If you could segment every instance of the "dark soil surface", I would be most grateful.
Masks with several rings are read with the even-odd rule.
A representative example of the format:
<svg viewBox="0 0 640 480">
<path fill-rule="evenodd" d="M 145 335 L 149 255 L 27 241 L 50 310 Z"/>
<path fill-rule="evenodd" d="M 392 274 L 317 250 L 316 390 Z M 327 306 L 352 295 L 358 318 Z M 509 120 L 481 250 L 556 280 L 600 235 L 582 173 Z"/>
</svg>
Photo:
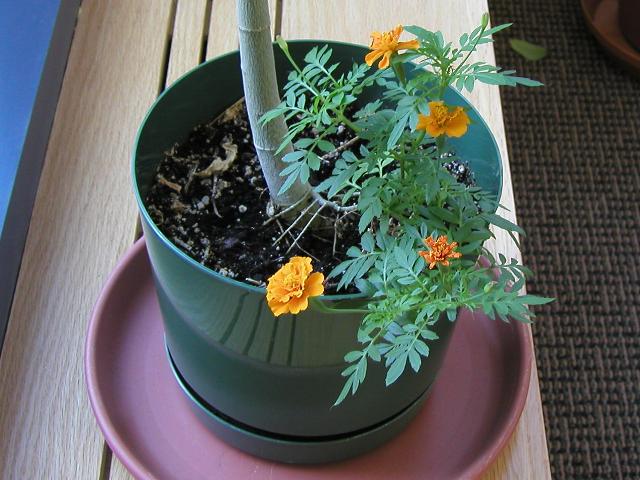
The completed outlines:
<svg viewBox="0 0 640 480">
<path fill-rule="evenodd" d="M 307 232 L 294 243 L 296 238 L 307 222 L 303 219 L 287 233 L 288 224 L 279 218 L 273 221 L 267 212 L 271 207 L 269 195 L 251 137 L 246 110 L 242 104 L 237 115 L 195 127 L 186 142 L 175 145 L 160 164 L 156 180 L 146 200 L 147 209 L 155 222 L 167 237 L 192 258 L 223 275 L 255 285 L 264 285 L 268 278 L 294 255 L 308 256 L 313 259 L 314 270 L 327 274 L 344 259 L 346 250 L 359 242 L 357 227 L 357 213 L 337 214 L 328 208 L 322 210 L 322 225 Z M 236 150 L 235 159 L 226 171 L 210 175 L 201 175 L 216 157 L 223 161 Z M 313 184 L 331 175 L 333 158 L 326 158 L 312 180 Z M 350 129 L 342 128 L 330 139 L 336 146 L 347 142 L 353 138 Z M 326 285 L 328 293 L 335 292 L 335 283 Z"/>
<path fill-rule="evenodd" d="M 267 213 L 274 213 L 251 137 L 246 109 L 242 103 L 234 113 L 196 127 L 184 143 L 175 145 L 160 164 L 155 182 L 146 200 L 147 209 L 154 221 L 169 239 L 184 252 L 202 264 L 227 277 L 262 287 L 269 277 L 293 256 L 310 256 L 313 260 L 314 270 L 327 274 L 346 257 L 346 251 L 350 246 L 359 244 L 358 213 L 337 213 L 329 208 L 322 209 L 320 225 L 297 239 L 298 235 L 308 221 L 302 220 L 287 232 L 289 225 L 280 218 L 274 219 Z M 332 173 L 334 160 L 339 154 L 327 154 L 318 172 L 314 172 L 311 182 L 317 184 Z M 473 181 L 468 168 L 452 160 L 446 167 L 464 183 Z M 350 129 L 340 127 L 336 134 L 327 138 L 335 145 L 343 145 L 354 138 Z M 335 293 L 336 281 L 326 283 L 326 293 Z M 349 149 L 357 151 L 358 140 L 351 142 Z M 223 172 L 218 168 L 226 163 L 231 164 Z M 316 132 L 309 130 L 305 136 L 314 137 Z"/>
</svg>

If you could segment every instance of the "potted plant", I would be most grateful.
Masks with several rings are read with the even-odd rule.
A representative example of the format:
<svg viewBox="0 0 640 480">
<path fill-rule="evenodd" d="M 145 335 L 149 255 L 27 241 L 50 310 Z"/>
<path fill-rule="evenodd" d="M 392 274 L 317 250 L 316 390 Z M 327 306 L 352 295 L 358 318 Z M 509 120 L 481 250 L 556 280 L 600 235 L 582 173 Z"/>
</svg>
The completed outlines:
<svg viewBox="0 0 640 480">
<path fill-rule="evenodd" d="M 139 130 L 133 161 L 134 184 L 163 318 L 169 361 L 194 410 L 225 440 L 251 453 L 286 462 L 317 462 L 342 459 L 375 447 L 400 431 L 418 411 L 436 377 L 460 309 L 482 308 L 489 316 L 529 321 L 528 304 L 544 303 L 549 299 L 518 295 L 528 270 L 510 259 L 494 258 L 482 245 L 491 235 L 490 224 L 508 230 L 514 236 L 522 230 L 496 214 L 500 195 L 501 169 L 498 149 L 484 121 L 453 87 L 471 90 L 476 81 L 506 85 L 539 85 L 481 62 L 467 63 L 471 53 L 507 25 L 489 28 L 487 15 L 473 32 L 461 36 L 458 47 L 445 42 L 441 34 L 418 27 L 397 27 L 386 33 L 373 33 L 370 48 L 333 42 L 279 42 L 276 50 L 270 41 L 267 1 L 238 1 L 241 50 L 209 61 L 181 78 L 156 101 Z M 416 38 L 400 42 L 403 29 Z M 488 258 L 488 267 L 477 264 L 480 254 Z M 247 118 L 237 100 L 245 96 Z M 276 71 L 285 100 L 280 101 Z"/>
</svg>

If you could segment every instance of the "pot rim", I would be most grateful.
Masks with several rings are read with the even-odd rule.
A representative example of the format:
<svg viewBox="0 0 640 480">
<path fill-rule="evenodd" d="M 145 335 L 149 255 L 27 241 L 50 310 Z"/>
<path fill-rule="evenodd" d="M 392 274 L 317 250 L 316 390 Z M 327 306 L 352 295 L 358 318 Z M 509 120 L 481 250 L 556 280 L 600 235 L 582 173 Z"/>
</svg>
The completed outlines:
<svg viewBox="0 0 640 480">
<path fill-rule="evenodd" d="M 206 67 L 210 64 L 224 58 L 238 55 L 238 49 L 212 58 L 198 65 L 181 76 L 160 94 L 148 109 L 136 133 L 131 158 L 131 175 L 134 193 L 140 214 L 165 246 L 175 255 L 183 261 L 219 281 L 255 293 L 266 295 L 266 288 L 256 286 L 227 277 L 198 262 L 177 247 L 159 228 L 152 219 L 149 214 L 140 193 L 136 171 L 136 165 L 137 155 L 140 139 L 148 121 L 156 108 L 175 86 L 183 82 L 196 71 Z M 493 133 L 482 116 L 471 102 L 465 98 L 462 94 L 452 87 L 447 88 L 465 102 L 475 114 L 481 125 L 487 131 L 497 154 L 500 181 L 497 196 L 498 202 L 502 195 L 504 177 L 501 151 Z M 290 44 L 342 45 L 350 47 L 369 48 L 365 45 L 339 41 L 316 39 L 297 39 L 286 42 Z M 342 294 L 322 295 L 316 298 L 320 300 L 329 301 L 355 300 L 368 298 L 366 294 L 358 293 L 356 294 Z M 278 44 L 273 42 L 274 47 Z"/>
</svg>

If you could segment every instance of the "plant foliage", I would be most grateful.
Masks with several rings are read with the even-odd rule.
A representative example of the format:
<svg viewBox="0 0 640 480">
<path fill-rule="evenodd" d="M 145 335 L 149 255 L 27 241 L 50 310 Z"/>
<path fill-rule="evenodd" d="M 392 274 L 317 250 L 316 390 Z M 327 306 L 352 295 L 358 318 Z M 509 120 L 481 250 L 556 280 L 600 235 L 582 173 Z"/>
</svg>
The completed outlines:
<svg viewBox="0 0 640 480">
<path fill-rule="evenodd" d="M 338 147 L 325 139 L 342 125 L 352 129 L 364 144 L 356 151 L 343 151 L 335 162 L 332 175 L 314 188 L 315 193 L 334 205 L 357 208 L 360 243 L 349 248 L 346 259 L 329 274 L 339 279 L 338 289 L 353 285 L 370 297 L 357 337 L 362 349 L 346 353 L 345 384 L 336 401 L 337 405 L 356 392 L 366 377 L 368 362 L 383 362 L 387 370 L 386 385 L 393 384 L 408 368 L 417 372 L 430 353 L 430 345 L 439 339 L 433 328 L 437 322 L 455 321 L 459 309 L 480 309 L 492 319 L 530 321 L 534 316 L 528 306 L 546 303 L 551 299 L 521 294 L 529 270 L 513 259 L 493 255 L 483 244 L 493 236 L 490 226 L 506 230 L 516 242 L 523 230 L 497 213 L 499 200 L 478 187 L 462 184 L 444 167 L 455 155 L 444 134 L 434 136 L 418 128 L 422 116 L 433 115 L 434 102 L 442 101 L 447 87 L 473 92 L 475 84 L 536 86 L 541 84 L 481 61 L 471 61 L 472 54 L 480 45 L 492 42 L 492 36 L 510 24 L 489 28 L 486 14 L 477 28 L 459 38 L 457 45 L 446 41 L 441 33 L 414 26 L 403 27 L 419 41 L 419 45 L 402 53 L 394 50 L 389 69 L 375 69 L 363 62 L 339 74 L 339 64 L 331 62 L 332 50 L 327 46 L 311 49 L 300 66 L 290 55 L 286 42 L 279 38 L 279 45 L 294 67 L 284 88 L 284 102 L 261 118 L 264 123 L 282 114 L 289 123 L 289 134 L 283 139 L 281 150 L 291 141 L 296 149 L 283 157 L 288 166 L 280 173 L 287 178 L 281 190 L 286 191 L 297 177 L 306 182 L 311 171 L 320 169 L 320 157 Z M 445 237 L 455 245 L 459 258 L 441 259 L 428 266 L 424 239 Z M 352 119 L 346 116 L 346 107 L 359 102 L 361 95 L 374 85 L 383 88 L 383 96 L 362 106 Z M 318 138 L 297 138 L 308 126 L 319 130 Z M 477 263 L 480 256 L 487 258 L 487 266 Z"/>
</svg>

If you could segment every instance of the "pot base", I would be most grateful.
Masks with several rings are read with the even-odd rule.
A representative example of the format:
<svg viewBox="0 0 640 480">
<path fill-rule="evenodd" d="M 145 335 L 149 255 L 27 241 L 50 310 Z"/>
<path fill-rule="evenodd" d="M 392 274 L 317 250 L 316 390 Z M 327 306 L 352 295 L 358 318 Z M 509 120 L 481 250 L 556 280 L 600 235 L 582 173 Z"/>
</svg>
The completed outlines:
<svg viewBox="0 0 640 480">
<path fill-rule="evenodd" d="M 318 464 L 339 461 L 354 457 L 379 447 L 401 432 L 419 412 L 430 392 L 430 387 L 416 400 L 402 411 L 390 418 L 369 428 L 346 434 L 320 437 L 287 436 L 256 429 L 233 419 L 209 405 L 187 384 L 176 367 L 167 348 L 166 350 L 169 364 L 173 374 L 181 389 L 188 399 L 191 409 L 207 428 L 228 444 L 247 453 L 269 460 L 293 464 Z"/>
</svg>

